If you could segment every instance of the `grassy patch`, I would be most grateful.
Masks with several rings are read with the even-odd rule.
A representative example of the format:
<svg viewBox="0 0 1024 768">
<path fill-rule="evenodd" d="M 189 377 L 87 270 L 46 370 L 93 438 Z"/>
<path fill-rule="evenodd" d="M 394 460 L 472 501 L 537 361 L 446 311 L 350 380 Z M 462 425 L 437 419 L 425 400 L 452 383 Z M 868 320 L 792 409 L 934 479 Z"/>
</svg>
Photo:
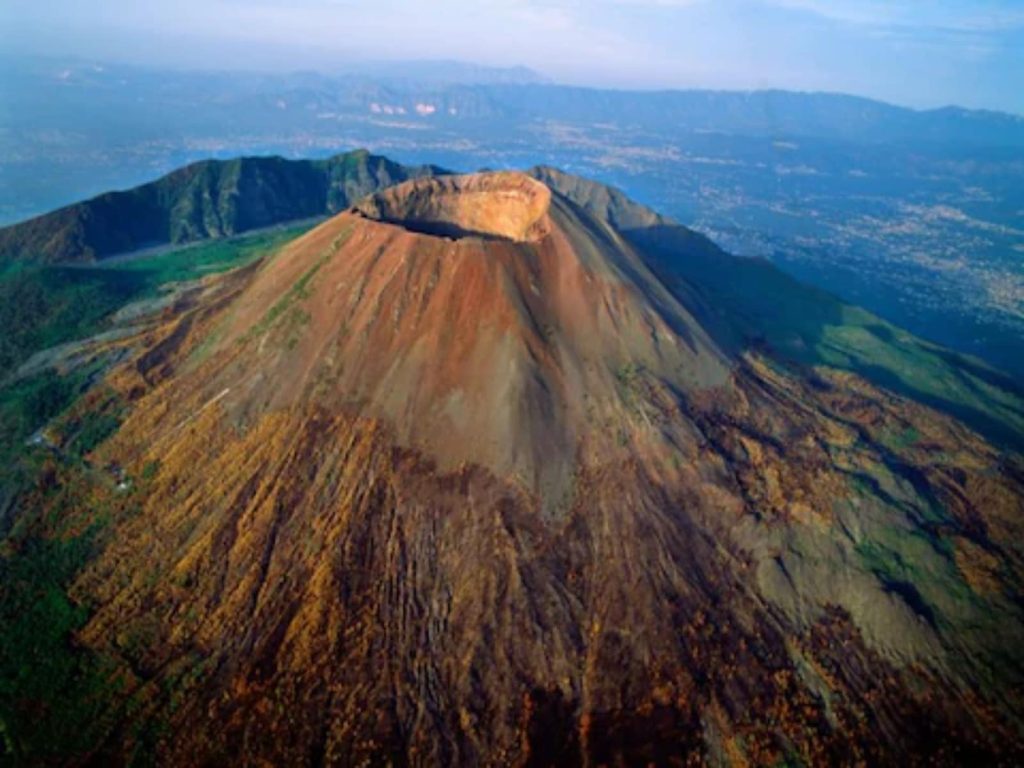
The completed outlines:
<svg viewBox="0 0 1024 768">
<path fill-rule="evenodd" d="M 50 421 L 55 444 L 65 446 L 61 452 L 47 444 L 37 446 L 10 440 L 2 446 L 22 470 L 22 484 L 7 489 L 13 493 L 12 526 L 0 544 L 0 764 L 27 765 L 78 763 L 101 745 L 114 718 L 124 705 L 124 682 L 121 669 L 113 660 L 75 643 L 74 636 L 90 618 L 90 606 L 71 599 L 68 589 L 80 571 L 101 548 L 113 520 L 139 514 L 145 488 L 159 467 L 155 464 L 143 467 L 141 489 L 123 494 L 112 488 L 105 474 L 89 467 L 81 458 L 116 430 L 123 402 L 111 392 L 108 396 L 74 403 L 81 382 L 46 374 L 2 391 L 9 421 L 23 434 L 41 419 Z"/>
<path fill-rule="evenodd" d="M 39 518 L 23 521 L 28 531 L 7 541 L 8 552 L 0 559 L 0 721 L 4 735 L 1 762 L 24 765 L 63 762 L 88 754 L 102 738 L 110 705 L 122 684 L 112 664 L 93 653 L 75 646 L 70 638 L 88 619 L 89 609 L 70 600 L 66 589 L 76 574 L 92 556 L 104 524 L 96 521 L 77 533 L 58 532 Z M 59 484 L 48 492 L 46 517 L 57 523 L 57 529 L 69 527 L 69 519 L 83 516 L 81 489 L 75 483 L 63 488 Z"/>
<path fill-rule="evenodd" d="M 157 286 L 168 283 L 193 280 L 208 275 L 245 265 L 278 248 L 308 230 L 311 225 L 306 224 L 265 232 L 206 242 L 154 255 L 98 267 L 98 269 L 125 274 L 143 274 L 148 286 Z"/>
<path fill-rule="evenodd" d="M 275 249 L 309 228 L 309 224 L 183 248 L 128 261 L 84 268 L 33 265 L 22 263 L 6 264 L 0 273 L 0 396 L 0 509 L 25 479 L 22 451 L 25 442 L 33 433 L 67 408 L 83 390 L 91 372 L 80 371 L 66 377 L 51 371 L 4 386 L 2 381 L 30 356 L 49 347 L 91 336 L 106 329 L 111 315 L 130 302 L 158 295 L 164 283 L 188 280 L 243 265 Z M 106 412 L 88 416 L 70 449 L 81 456 L 88 453 L 117 429 L 117 415 Z"/>
<path fill-rule="evenodd" d="M 56 267 L 27 267 L 0 277 L 0 352 L 0 381 L 35 352 L 59 344 L 92 335 L 104 329 L 104 320 L 122 306 L 146 292 L 146 282 L 143 275 Z"/>
<path fill-rule="evenodd" d="M 637 382 L 643 368 L 632 362 L 620 366 L 616 373 L 616 378 L 621 385 L 627 389 L 631 389 Z"/>
<path fill-rule="evenodd" d="M 900 453 L 914 446 L 920 439 L 920 433 L 913 427 L 909 427 L 905 429 L 894 433 L 884 435 L 884 443 L 888 449 L 896 453 Z"/>
<path fill-rule="evenodd" d="M 130 302 L 157 296 L 165 284 L 191 280 L 244 265 L 279 247 L 308 229 L 309 224 L 295 227 L 213 242 L 119 262 L 88 267 L 73 267 L 22 265 L 6 268 L 0 275 L 0 348 L 0 380 L 36 352 L 63 343 L 91 336 L 104 330 L 111 315 Z"/>
<path fill-rule="evenodd" d="M 871 538 L 857 544 L 857 553 L 864 566 L 875 574 L 886 588 L 895 593 L 916 611 L 938 625 L 950 628 L 951 614 L 956 614 L 964 606 L 972 604 L 973 596 L 955 565 L 951 543 L 943 538 L 894 528 L 879 531 Z"/>
<path fill-rule="evenodd" d="M 52 427 L 51 431 L 59 437 L 59 443 L 68 455 L 77 459 L 83 459 L 114 434 L 119 428 L 126 413 L 127 406 L 120 394 L 105 384 L 100 384 L 98 388 L 92 391 L 86 407 L 75 406 L 69 409 Z"/>
<path fill-rule="evenodd" d="M 263 317 L 250 331 L 248 335 L 252 337 L 261 335 L 275 325 L 280 318 L 285 317 L 290 332 L 294 327 L 308 324 L 310 316 L 295 305 L 309 298 L 309 283 L 328 259 L 330 254 L 325 254 L 304 273 L 278 301 L 273 304 Z"/>
<path fill-rule="evenodd" d="M 85 372 L 78 372 L 70 376 L 61 376 L 52 371 L 46 371 L 38 375 L 0 389 L 0 499 L 13 496 L 30 480 L 34 470 L 26 454 L 26 443 L 35 432 L 70 406 L 80 393 L 86 382 Z"/>
</svg>

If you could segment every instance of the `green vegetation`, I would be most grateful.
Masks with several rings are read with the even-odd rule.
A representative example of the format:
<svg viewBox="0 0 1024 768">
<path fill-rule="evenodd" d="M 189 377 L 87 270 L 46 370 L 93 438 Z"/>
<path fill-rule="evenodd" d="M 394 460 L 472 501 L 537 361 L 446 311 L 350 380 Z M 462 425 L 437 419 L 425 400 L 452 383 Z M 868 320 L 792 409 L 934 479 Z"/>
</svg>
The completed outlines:
<svg viewBox="0 0 1024 768">
<path fill-rule="evenodd" d="M 82 460 L 118 430 L 125 414 L 126 404 L 118 393 L 104 384 L 99 384 L 104 395 L 102 400 L 92 399 L 89 409 L 74 407 L 60 419 L 61 443 L 66 453 Z"/>
<path fill-rule="evenodd" d="M 186 281 L 247 264 L 306 231 L 310 225 L 302 225 L 140 257 L 133 260 L 87 268 L 9 265 L 0 270 L 0 355 L 0 511 L 27 477 L 22 458 L 25 441 L 37 430 L 66 409 L 91 382 L 99 370 L 77 370 L 63 376 L 52 370 L 22 380 L 9 378 L 19 365 L 43 349 L 100 333 L 109 326 L 109 317 L 129 302 L 155 297 L 168 282 Z M 79 455 L 86 455 L 117 428 L 117 414 L 102 413 L 80 425 L 68 449 Z"/>
<path fill-rule="evenodd" d="M 122 422 L 116 415 L 103 413 L 95 414 L 90 412 L 83 422 L 79 432 L 75 436 L 69 444 L 69 449 L 73 451 L 78 455 L 83 456 L 88 454 L 116 432 Z"/>
<path fill-rule="evenodd" d="M 1024 447 L 1024 395 L 1011 380 L 979 361 L 947 351 L 895 328 L 860 309 L 843 306 L 845 323 L 821 327 L 816 343 L 801 348 L 783 345 L 783 349 L 797 359 L 810 364 L 825 364 L 855 372 L 882 386 L 948 413 L 997 441 Z"/>
<path fill-rule="evenodd" d="M 621 366 L 616 372 L 616 378 L 622 387 L 628 390 L 632 389 L 635 385 L 641 373 L 642 368 L 632 361 Z"/>
<path fill-rule="evenodd" d="M 83 457 L 116 430 L 125 403 L 111 390 L 104 398 L 91 398 L 88 410 L 73 403 L 94 372 L 84 370 L 63 378 L 51 371 L 0 390 L 1 424 L 9 429 L 0 445 L 6 460 L 20 471 L 17 482 L 0 483 L 11 496 L 8 521 L 10 527 L 0 544 L 0 763 L 23 764 L 55 763 L 92 754 L 106 735 L 110 717 L 123 703 L 124 679 L 113 661 L 78 646 L 72 637 L 89 619 L 90 608 L 71 599 L 68 587 L 102 544 L 113 519 L 139 514 L 143 497 L 159 465 L 145 466 L 137 487 L 124 494 L 115 489 L 113 475 L 89 465 Z M 49 422 L 52 439 L 28 446 L 21 438 L 41 422 Z"/>
<path fill-rule="evenodd" d="M 62 377 L 51 370 L 0 389 L 0 511 L 3 507 L 5 499 L 12 499 L 17 493 L 32 477 L 34 469 L 27 460 L 26 443 L 34 432 L 63 411 L 76 399 L 85 383 L 84 372 Z"/>
<path fill-rule="evenodd" d="M 891 435 L 885 440 L 886 447 L 890 450 L 896 453 L 900 453 L 916 444 L 920 439 L 920 434 L 916 428 L 909 427 L 899 432 Z"/>
<path fill-rule="evenodd" d="M 616 381 L 624 403 L 637 415 L 647 420 L 644 407 L 644 401 L 642 396 L 644 367 L 634 362 L 629 362 L 619 367 L 615 372 Z M 628 437 L 623 430 L 619 430 L 618 441 L 620 445 L 627 445 Z"/>
<path fill-rule="evenodd" d="M 307 284 L 322 264 L 322 260 L 307 271 L 284 296 L 271 306 L 262 319 L 252 329 L 253 335 L 259 335 L 263 333 L 276 323 L 278 319 L 294 308 L 294 305 L 308 297 Z"/>
<path fill-rule="evenodd" d="M 143 467 L 140 474 L 140 480 L 145 483 L 149 482 L 155 477 L 159 470 L 160 466 L 160 462 L 157 460 L 149 460 Z"/>
<path fill-rule="evenodd" d="M 62 377 L 50 370 L 37 376 L 20 381 L 0 391 L 0 446 L 23 442 L 38 427 L 64 410 L 76 396 L 81 382 L 79 377 Z"/>
<path fill-rule="evenodd" d="M 993 440 L 1020 448 L 1024 447 L 1024 392 L 1013 380 L 977 359 L 959 355 L 909 334 L 862 309 L 844 303 L 828 293 L 802 284 L 766 261 L 729 255 L 701 236 L 680 227 L 666 226 L 631 232 L 630 237 L 655 258 L 660 273 L 687 304 L 705 312 L 699 319 L 723 346 L 737 351 L 750 347 L 766 350 L 778 359 L 805 365 L 825 365 L 859 374 L 871 382 L 952 415 Z"/>
<path fill-rule="evenodd" d="M 326 262 L 331 254 L 327 253 L 322 256 L 307 270 L 302 275 L 278 301 L 274 303 L 261 319 L 249 332 L 249 336 L 258 336 L 264 333 L 277 323 L 280 319 L 284 318 L 288 333 L 288 345 L 290 349 L 298 340 L 296 334 L 298 329 L 309 323 L 310 315 L 296 305 L 308 298 L 310 294 L 308 289 L 309 283 Z"/>
<path fill-rule="evenodd" d="M 112 264 L 80 268 L 23 265 L 0 272 L 0 325 L 5 331 L 0 338 L 0 380 L 37 351 L 102 332 L 112 314 L 129 302 L 157 296 L 165 284 L 191 280 L 246 264 L 275 249 L 307 230 L 308 224 L 189 247 Z"/>
<path fill-rule="evenodd" d="M 0 380 L 33 353 L 48 347 L 93 334 L 102 329 L 104 320 L 126 303 L 144 294 L 148 286 L 144 273 L 124 273 L 119 271 L 89 270 L 55 267 L 25 267 L 0 274 L 0 328 Z"/>
<path fill-rule="evenodd" d="M 917 613 L 932 624 L 951 629 L 950 620 L 966 611 L 977 610 L 976 600 L 956 567 L 950 542 L 941 536 L 932 536 L 896 528 L 877 531 L 873 539 L 866 539 L 857 544 L 857 552 L 866 568 L 874 573 L 887 590 L 895 593 Z M 974 620 L 981 621 L 983 616 L 976 614 Z"/>
<path fill-rule="evenodd" d="M 313 224 L 305 223 L 226 239 L 210 241 L 165 252 L 106 265 L 100 264 L 94 269 L 124 274 L 140 274 L 144 276 L 146 285 L 150 290 L 168 283 L 189 281 L 211 274 L 244 265 L 279 247 L 310 229 Z"/>
<path fill-rule="evenodd" d="M 107 473 L 92 468 L 71 452 L 57 460 L 47 448 L 26 450 L 26 460 L 34 465 L 36 480 L 24 499 L 15 524 L 0 546 L 0 765 L 104 763 L 102 749 L 113 724 L 126 713 L 139 713 L 151 700 L 145 687 L 135 696 L 129 695 L 128 680 L 138 674 L 138 663 L 155 639 L 148 625 L 137 628 L 120 641 L 121 660 L 78 645 L 73 636 L 89 621 L 91 606 L 76 602 L 68 593 L 73 581 L 109 538 L 112 521 L 138 515 L 160 465 L 154 461 L 144 465 L 134 486 L 125 493 L 112 489 Z M 174 710 L 210 669 L 204 656 L 196 654 L 175 661 L 159 678 L 158 694 Z M 142 716 L 132 725 L 137 747 L 129 764 L 152 765 L 157 743 L 170 734 L 163 718 Z M 98 408 L 102 415 L 118 404 L 112 398 Z M 146 576 L 153 584 L 164 576 L 154 569 Z M 193 611 L 188 621 L 199 620 Z M 72 412 L 67 418 L 83 418 Z"/>
<path fill-rule="evenodd" d="M 88 620 L 88 607 L 74 603 L 67 594 L 69 584 L 94 551 L 112 514 L 129 514 L 128 509 L 115 510 L 101 503 L 94 509 L 83 509 L 83 502 L 95 496 L 82 487 L 89 473 L 81 459 L 116 431 L 121 421 L 120 404 L 111 400 L 98 409 L 77 413 L 70 407 L 100 372 L 93 366 L 62 374 L 52 369 L 18 381 L 7 377 L 38 350 L 103 332 L 112 314 L 129 302 L 157 296 L 165 283 L 188 280 L 248 263 L 304 231 L 305 227 L 294 227 L 137 258 L 126 262 L 83 268 L 7 264 L 0 273 L 0 383 L 0 432 L 0 523 L 9 528 L 0 551 L 0 763 L 16 765 L 88 755 L 104 737 L 105 719 L 122 685 L 110 663 L 72 644 L 72 635 Z M 59 428 L 64 437 L 63 457 L 56 465 L 46 444 L 28 446 L 33 433 L 63 414 Z M 159 469 L 157 464 L 144 466 L 139 486 L 144 488 Z M 84 530 L 70 530 L 70 520 L 84 521 Z M 138 504 L 128 493 L 120 505 Z M 66 486 L 61 479 L 78 478 Z"/>
<path fill-rule="evenodd" d="M 99 522 L 87 525 L 84 531 L 71 533 L 66 522 L 81 517 L 83 494 L 77 483 L 53 483 L 38 501 L 47 506 L 44 520 L 41 509 L 27 510 L 19 523 L 19 532 L 7 538 L 9 551 L 0 560 L 0 762 L 28 765 L 86 755 L 102 737 L 112 698 L 123 685 L 109 662 L 72 644 L 70 636 L 88 620 L 88 607 L 71 602 L 66 591 L 73 577 L 91 557 L 104 525 Z"/>
</svg>

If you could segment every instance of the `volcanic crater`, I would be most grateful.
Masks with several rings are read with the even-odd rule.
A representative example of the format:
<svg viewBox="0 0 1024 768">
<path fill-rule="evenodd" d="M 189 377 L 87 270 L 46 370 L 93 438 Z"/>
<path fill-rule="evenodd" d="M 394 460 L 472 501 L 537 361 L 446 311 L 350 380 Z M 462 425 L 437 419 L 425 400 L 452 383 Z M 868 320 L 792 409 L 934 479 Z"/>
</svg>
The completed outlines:
<svg viewBox="0 0 1024 768">
<path fill-rule="evenodd" d="M 354 212 L 367 218 L 396 225 L 417 233 L 457 239 L 469 237 L 520 242 L 536 242 L 550 232 L 546 219 L 551 202 L 551 191 L 543 184 L 519 172 L 497 172 L 493 173 L 427 178 L 407 182 L 372 195 L 354 206 Z"/>
</svg>

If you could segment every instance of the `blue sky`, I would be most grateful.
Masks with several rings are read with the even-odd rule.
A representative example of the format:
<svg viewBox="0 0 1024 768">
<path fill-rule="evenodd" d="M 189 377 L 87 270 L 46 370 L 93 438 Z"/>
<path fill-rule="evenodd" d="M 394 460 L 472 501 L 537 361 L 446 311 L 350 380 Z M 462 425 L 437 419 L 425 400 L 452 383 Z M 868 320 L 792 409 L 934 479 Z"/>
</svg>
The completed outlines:
<svg viewBox="0 0 1024 768">
<path fill-rule="evenodd" d="M 608 87 L 784 88 L 851 92 L 918 107 L 958 104 L 1024 113 L 1024 0 L 420 0 L 56 0 L 4 0 L 0 9 L 0 35 L 9 51 L 65 55 L 195 68 L 337 69 L 354 60 L 445 58 L 495 65 L 527 65 L 557 81 Z"/>
</svg>

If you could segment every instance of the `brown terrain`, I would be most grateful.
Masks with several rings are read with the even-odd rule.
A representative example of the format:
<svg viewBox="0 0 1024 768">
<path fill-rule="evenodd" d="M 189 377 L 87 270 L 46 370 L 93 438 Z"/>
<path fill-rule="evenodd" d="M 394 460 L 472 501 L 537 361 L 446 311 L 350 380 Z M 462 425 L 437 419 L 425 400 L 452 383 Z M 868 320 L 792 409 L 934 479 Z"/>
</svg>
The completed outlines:
<svg viewBox="0 0 1024 768">
<path fill-rule="evenodd" d="M 106 714 L 106 745 L 89 759 L 104 763 L 127 762 L 148 724 L 156 763 L 171 765 L 700 765 L 1015 764 L 1024 759 L 1021 583 L 1024 578 L 1024 475 L 1020 463 L 949 417 L 832 368 L 792 368 L 731 342 L 697 288 L 666 281 L 625 231 L 666 224 L 660 217 L 581 179 L 542 171 L 417 179 L 375 194 L 300 237 L 263 262 L 215 279 L 152 331 L 145 352 L 114 369 L 84 408 L 116 400 L 127 414 L 122 427 L 93 457 L 94 464 L 122 466 L 143 491 L 138 507 L 117 506 L 110 538 L 74 584 L 74 596 L 95 609 L 77 642 L 115 661 L 130 706 Z"/>
</svg>

